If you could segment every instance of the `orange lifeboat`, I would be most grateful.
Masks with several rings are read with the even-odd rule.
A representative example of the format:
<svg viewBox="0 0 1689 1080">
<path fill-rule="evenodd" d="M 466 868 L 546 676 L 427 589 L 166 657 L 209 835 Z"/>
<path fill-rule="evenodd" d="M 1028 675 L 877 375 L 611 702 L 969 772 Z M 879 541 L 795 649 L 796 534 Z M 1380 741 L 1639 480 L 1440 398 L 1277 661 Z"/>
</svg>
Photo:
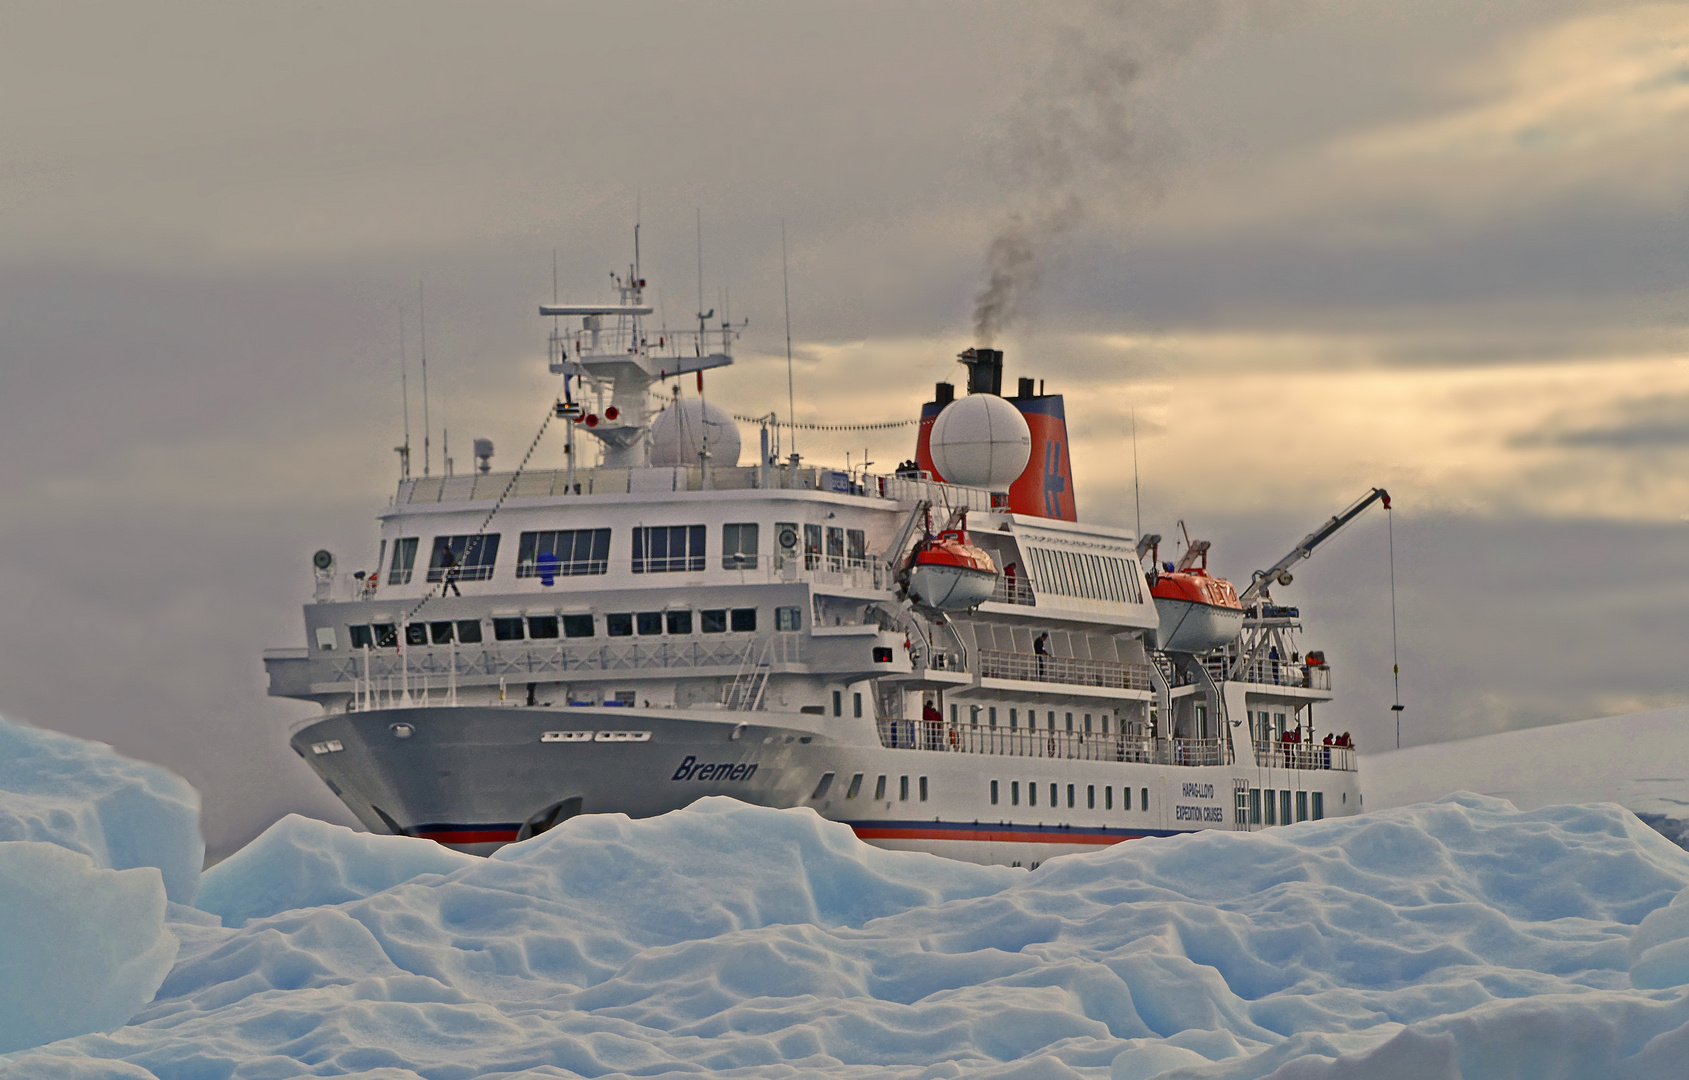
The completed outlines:
<svg viewBox="0 0 1689 1080">
<path fill-rule="evenodd" d="M 1167 652 L 1200 653 L 1224 646 L 1239 636 L 1245 615 L 1237 590 L 1229 580 L 1209 575 L 1206 566 L 1209 541 L 1190 542 L 1187 535 L 1187 551 L 1175 569 L 1172 565 L 1152 578 L 1150 589 L 1160 622 L 1158 634 L 1159 649 Z"/>
<path fill-rule="evenodd" d="M 998 573 L 994 561 L 985 550 L 972 544 L 965 528 L 945 529 L 922 544 L 913 555 L 909 571 L 909 592 L 925 606 L 942 611 L 970 610 L 990 598 L 995 589 Z"/>
</svg>

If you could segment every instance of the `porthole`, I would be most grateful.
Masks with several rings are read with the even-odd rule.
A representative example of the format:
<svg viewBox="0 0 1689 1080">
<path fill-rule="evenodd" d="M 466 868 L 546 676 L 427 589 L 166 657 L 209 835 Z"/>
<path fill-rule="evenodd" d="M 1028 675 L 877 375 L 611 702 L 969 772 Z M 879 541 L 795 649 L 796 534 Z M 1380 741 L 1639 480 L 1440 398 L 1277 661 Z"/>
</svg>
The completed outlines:
<svg viewBox="0 0 1689 1080">
<path fill-rule="evenodd" d="M 396 739 L 410 739 L 415 733 L 415 728 L 410 724 L 401 722 L 389 725 L 389 731 Z"/>
</svg>

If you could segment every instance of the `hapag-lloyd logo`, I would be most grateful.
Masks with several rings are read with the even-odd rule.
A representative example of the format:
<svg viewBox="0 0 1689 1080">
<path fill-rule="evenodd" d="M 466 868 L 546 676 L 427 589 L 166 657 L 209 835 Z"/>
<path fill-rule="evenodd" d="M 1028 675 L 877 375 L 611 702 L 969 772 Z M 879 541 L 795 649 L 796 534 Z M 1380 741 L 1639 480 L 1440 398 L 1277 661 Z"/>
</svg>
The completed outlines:
<svg viewBox="0 0 1689 1080">
<path fill-rule="evenodd" d="M 670 779 L 674 781 L 696 780 L 737 781 L 747 780 L 754 774 L 758 767 L 757 763 L 723 763 L 699 765 L 695 756 L 687 755 Z"/>
</svg>

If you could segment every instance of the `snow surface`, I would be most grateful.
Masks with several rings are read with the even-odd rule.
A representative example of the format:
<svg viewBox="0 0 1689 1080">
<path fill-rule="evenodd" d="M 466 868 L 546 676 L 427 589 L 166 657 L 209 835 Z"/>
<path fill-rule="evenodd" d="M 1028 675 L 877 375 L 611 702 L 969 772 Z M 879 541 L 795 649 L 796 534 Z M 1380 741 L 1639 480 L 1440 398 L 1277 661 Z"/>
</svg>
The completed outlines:
<svg viewBox="0 0 1689 1080">
<path fill-rule="evenodd" d="M 1519 810 L 1500 800 L 1464 793 L 1436 803 L 1243 834 L 1220 832 L 1142 840 L 1024 870 L 981 867 L 872 848 L 807 809 L 776 811 L 714 797 L 658 819 L 583 816 L 484 861 L 440 852 L 425 841 L 361 836 L 308 819 L 289 818 L 208 875 L 200 899 L 245 925 L 175 906 L 160 916 L 181 950 L 155 998 L 118 1030 L 65 1039 L 0 1059 L 0 1078 L 240 1080 L 347 1074 L 389 1080 L 591 1076 L 1255 1078 L 1322 1080 L 1683 1077 L 1689 1056 L 1689 856 L 1612 803 Z"/>
<path fill-rule="evenodd" d="M 1563 804 L 1610 801 L 1619 803 L 1683 846 L 1689 845 L 1689 708 L 1679 708 L 1535 728 L 1361 756 L 1361 782 L 1365 808 L 1371 810 L 1431 801 L 1455 791 L 1467 790 L 1503 798 L 1524 809 Z"/>
</svg>

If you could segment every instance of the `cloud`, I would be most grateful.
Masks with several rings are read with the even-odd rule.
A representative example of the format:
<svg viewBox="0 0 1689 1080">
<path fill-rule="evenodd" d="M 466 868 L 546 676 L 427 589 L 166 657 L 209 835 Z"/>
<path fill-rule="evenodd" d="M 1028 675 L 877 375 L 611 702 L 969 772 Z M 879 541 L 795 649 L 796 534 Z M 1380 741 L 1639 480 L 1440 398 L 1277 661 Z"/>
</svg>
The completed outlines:
<svg viewBox="0 0 1689 1080">
<path fill-rule="evenodd" d="M 1515 437 L 1514 444 L 1525 447 L 1549 445 L 1570 449 L 1588 449 L 1630 452 L 1689 447 L 1689 394 L 1668 394 L 1626 399 L 1607 406 L 1607 419 L 1594 425 L 1578 426 L 1576 422 L 1562 417 L 1547 428 Z"/>
</svg>

